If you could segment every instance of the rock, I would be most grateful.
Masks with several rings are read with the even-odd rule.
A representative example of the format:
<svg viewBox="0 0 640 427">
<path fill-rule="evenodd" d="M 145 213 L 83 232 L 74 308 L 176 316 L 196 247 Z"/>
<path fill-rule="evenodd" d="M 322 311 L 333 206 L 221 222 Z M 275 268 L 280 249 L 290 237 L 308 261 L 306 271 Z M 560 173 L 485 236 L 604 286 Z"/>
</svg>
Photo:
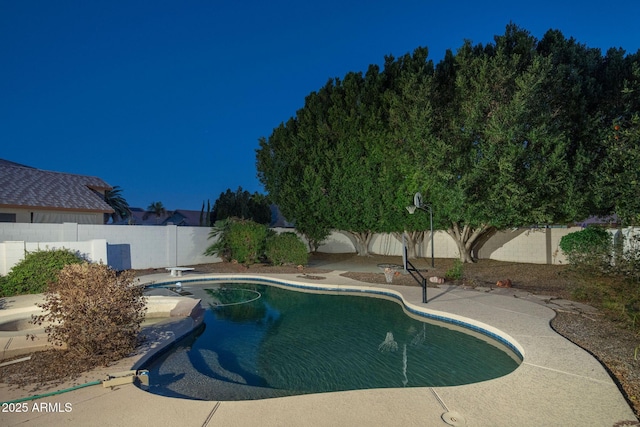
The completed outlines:
<svg viewBox="0 0 640 427">
<path fill-rule="evenodd" d="M 512 287 L 512 283 L 510 279 L 504 279 L 506 280 L 501 280 L 496 283 L 496 287 L 503 288 L 510 288 Z"/>
<path fill-rule="evenodd" d="M 429 282 L 433 283 L 442 284 L 445 282 L 445 279 L 441 277 L 433 276 L 429 278 Z"/>
</svg>

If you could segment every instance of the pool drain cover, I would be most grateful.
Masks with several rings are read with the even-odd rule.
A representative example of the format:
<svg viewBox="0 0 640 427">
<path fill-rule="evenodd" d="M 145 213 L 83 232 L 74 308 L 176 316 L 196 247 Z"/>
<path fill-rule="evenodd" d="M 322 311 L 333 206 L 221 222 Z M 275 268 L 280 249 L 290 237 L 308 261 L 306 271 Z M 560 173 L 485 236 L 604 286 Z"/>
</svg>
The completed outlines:
<svg viewBox="0 0 640 427">
<path fill-rule="evenodd" d="M 443 413 L 441 417 L 445 423 L 446 423 L 453 426 L 465 426 L 466 424 L 466 420 L 462 415 L 457 412 L 453 411 Z"/>
</svg>

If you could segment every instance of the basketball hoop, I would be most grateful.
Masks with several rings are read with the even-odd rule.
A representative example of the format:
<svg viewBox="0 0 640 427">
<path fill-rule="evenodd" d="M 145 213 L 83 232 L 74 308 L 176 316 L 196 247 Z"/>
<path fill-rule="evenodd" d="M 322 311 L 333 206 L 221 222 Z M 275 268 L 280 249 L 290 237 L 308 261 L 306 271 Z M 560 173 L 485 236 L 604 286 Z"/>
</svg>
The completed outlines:
<svg viewBox="0 0 640 427">
<path fill-rule="evenodd" d="M 417 208 L 421 208 L 423 204 L 423 201 L 422 196 L 420 192 L 416 192 L 414 196 L 414 206 Z"/>
</svg>

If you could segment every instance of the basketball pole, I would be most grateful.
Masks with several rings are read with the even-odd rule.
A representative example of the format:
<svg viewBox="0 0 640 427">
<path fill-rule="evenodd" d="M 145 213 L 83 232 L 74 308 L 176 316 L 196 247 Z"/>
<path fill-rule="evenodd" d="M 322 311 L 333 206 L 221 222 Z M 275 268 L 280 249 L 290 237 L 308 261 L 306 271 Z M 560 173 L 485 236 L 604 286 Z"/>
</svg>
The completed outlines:
<svg viewBox="0 0 640 427">
<path fill-rule="evenodd" d="M 407 254 L 406 233 L 403 233 L 402 238 L 402 243 L 403 251 L 402 249 L 403 263 L 403 267 L 406 274 L 408 272 L 407 263 Z"/>
<path fill-rule="evenodd" d="M 407 254 L 407 246 L 403 246 L 403 251 L 405 266 L 406 271 L 409 272 L 414 279 L 422 288 L 422 302 L 426 304 L 428 302 L 427 297 L 427 280 L 413 264 L 409 260 Z"/>
</svg>

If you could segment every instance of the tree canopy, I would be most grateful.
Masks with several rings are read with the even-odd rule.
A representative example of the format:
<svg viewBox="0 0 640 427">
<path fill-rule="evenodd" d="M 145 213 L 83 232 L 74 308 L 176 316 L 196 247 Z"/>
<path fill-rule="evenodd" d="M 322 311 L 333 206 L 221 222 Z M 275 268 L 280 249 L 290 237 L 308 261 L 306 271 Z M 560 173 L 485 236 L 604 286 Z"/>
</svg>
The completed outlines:
<svg viewBox="0 0 640 427">
<path fill-rule="evenodd" d="M 114 224 L 121 219 L 125 219 L 131 216 L 130 206 L 122 194 L 122 190 L 119 186 L 115 186 L 111 189 L 104 192 L 104 201 L 115 211 L 113 213 L 104 215 L 104 222 L 107 223 L 110 217 Z"/>
<path fill-rule="evenodd" d="M 166 210 L 162 202 L 151 202 L 147 209 L 149 211 L 157 216 L 161 216 L 162 214 L 166 213 Z"/>
<path fill-rule="evenodd" d="M 622 105 L 621 112 L 605 126 L 602 135 L 602 148 L 604 152 L 603 159 L 596 170 L 595 179 L 596 190 L 595 195 L 596 201 L 602 213 L 616 213 L 623 224 L 628 225 L 640 225 L 640 95 L 640 55 L 637 55 L 632 64 L 632 75 L 625 79 L 620 101 Z"/>
<path fill-rule="evenodd" d="M 270 204 L 266 196 L 256 192 L 252 194 L 238 186 L 238 189 L 234 192 L 229 189 L 218 197 L 213 206 L 211 222 L 214 222 L 226 219 L 230 217 L 251 220 L 260 224 L 269 224 L 271 220 L 271 213 Z"/>
<path fill-rule="evenodd" d="M 426 47 L 400 57 L 386 56 L 383 68 L 371 64 L 366 73 L 350 72 L 342 78 L 331 78 L 321 89 L 306 96 L 304 107 L 260 142 L 257 157 L 258 176 L 272 198 L 287 218 L 295 220 L 298 230 L 319 243 L 333 228 L 347 232 L 360 255 L 365 255 L 373 232 L 420 232 L 428 228 L 426 215 L 408 215 L 405 208 L 418 190 L 432 208 L 437 228 L 446 230 L 457 242 L 461 261 L 472 262 L 474 246 L 490 231 L 509 227 L 579 221 L 594 213 L 624 212 L 625 218 L 638 218 L 638 167 L 629 167 L 638 151 L 638 68 L 640 52 L 630 56 L 620 49 L 610 49 L 605 55 L 551 29 L 538 41 L 527 31 L 509 23 L 504 34 L 485 45 L 465 41 L 455 54 L 450 50 L 435 67 Z M 619 170 L 629 171 L 622 180 Z M 414 241 L 420 234 L 409 233 Z"/>
</svg>

